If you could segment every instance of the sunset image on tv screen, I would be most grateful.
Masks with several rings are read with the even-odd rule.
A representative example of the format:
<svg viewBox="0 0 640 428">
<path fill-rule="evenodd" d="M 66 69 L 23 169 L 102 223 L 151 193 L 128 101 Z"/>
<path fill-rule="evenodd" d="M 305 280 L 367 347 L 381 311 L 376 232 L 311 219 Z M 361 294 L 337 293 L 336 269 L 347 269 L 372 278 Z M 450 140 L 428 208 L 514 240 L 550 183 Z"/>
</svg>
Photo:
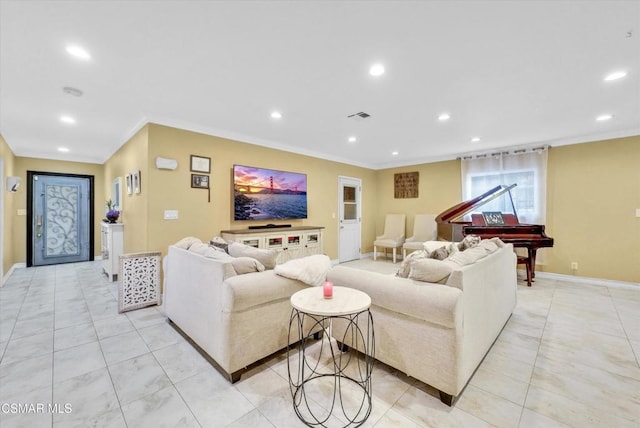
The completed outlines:
<svg viewBox="0 0 640 428">
<path fill-rule="evenodd" d="M 235 165 L 234 170 L 234 220 L 298 219 L 307 218 L 307 179 L 306 174 Z"/>
</svg>

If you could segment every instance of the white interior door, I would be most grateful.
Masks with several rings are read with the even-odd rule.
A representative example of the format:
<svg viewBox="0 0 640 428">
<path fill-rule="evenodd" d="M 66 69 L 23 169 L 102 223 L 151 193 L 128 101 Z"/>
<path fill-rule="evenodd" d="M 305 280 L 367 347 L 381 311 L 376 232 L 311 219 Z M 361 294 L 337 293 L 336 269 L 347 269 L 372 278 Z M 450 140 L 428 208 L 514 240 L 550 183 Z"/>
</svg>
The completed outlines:
<svg viewBox="0 0 640 428">
<path fill-rule="evenodd" d="M 339 263 L 347 262 L 347 261 L 360 259 L 361 253 L 361 196 L 362 188 L 360 179 L 340 176 L 339 179 Z"/>
</svg>

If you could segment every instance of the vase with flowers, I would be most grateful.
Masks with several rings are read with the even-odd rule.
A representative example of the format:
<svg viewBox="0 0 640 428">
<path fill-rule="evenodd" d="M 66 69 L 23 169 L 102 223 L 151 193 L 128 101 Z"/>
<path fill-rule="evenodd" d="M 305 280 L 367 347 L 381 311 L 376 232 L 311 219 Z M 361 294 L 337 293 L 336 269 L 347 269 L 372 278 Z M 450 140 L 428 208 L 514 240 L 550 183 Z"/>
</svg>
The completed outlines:
<svg viewBox="0 0 640 428">
<path fill-rule="evenodd" d="M 107 200 L 105 204 L 106 204 L 107 211 L 105 215 L 109 223 L 116 223 L 119 217 L 120 213 L 120 212 L 110 198 L 109 200 Z"/>
</svg>

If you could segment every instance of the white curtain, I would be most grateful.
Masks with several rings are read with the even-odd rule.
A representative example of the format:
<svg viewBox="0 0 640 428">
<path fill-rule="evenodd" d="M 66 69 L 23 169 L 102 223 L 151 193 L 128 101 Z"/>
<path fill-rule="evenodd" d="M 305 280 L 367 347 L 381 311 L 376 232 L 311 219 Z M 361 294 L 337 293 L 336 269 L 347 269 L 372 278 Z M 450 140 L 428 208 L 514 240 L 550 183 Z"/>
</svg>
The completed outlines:
<svg viewBox="0 0 640 428">
<path fill-rule="evenodd" d="M 520 223 L 545 225 L 546 221 L 546 185 L 548 152 L 546 147 L 529 150 L 520 150 L 468 157 L 463 158 L 461 163 L 463 194 L 463 200 L 468 200 L 478 196 L 492 188 L 498 185 L 517 185 L 511 192 L 518 218 Z M 479 211 L 511 211 L 511 207 L 507 197 L 498 199 L 489 206 L 480 207 Z M 540 254 L 536 263 L 544 265 L 544 256 Z"/>
</svg>

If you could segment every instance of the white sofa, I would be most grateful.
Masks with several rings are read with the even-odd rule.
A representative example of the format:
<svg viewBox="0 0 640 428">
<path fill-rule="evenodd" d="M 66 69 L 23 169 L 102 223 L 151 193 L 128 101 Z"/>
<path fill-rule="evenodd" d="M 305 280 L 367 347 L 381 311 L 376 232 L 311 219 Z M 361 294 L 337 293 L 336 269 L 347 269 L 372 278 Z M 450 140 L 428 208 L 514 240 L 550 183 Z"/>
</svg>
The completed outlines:
<svg viewBox="0 0 640 428">
<path fill-rule="evenodd" d="M 209 257 L 172 245 L 164 261 L 164 309 L 170 323 L 200 349 L 214 366 L 224 373 L 232 383 L 238 381 L 244 369 L 256 362 L 288 346 L 288 329 L 291 312 L 290 295 L 309 286 L 305 283 L 278 275 L 272 270 L 237 275 L 229 256 L 218 259 Z"/>
<path fill-rule="evenodd" d="M 441 400 L 450 406 L 460 394 L 508 320 L 516 304 L 516 258 L 511 244 L 506 245 L 499 241 L 502 246 L 469 265 L 455 267 L 444 284 L 430 283 L 341 266 L 335 266 L 326 277 L 336 285 L 350 287 L 366 292 L 371 297 L 375 339 L 375 358 L 439 390 Z M 340 341 L 344 338 L 344 344 L 350 346 L 349 337 L 344 335 L 344 325 L 336 321 L 333 326 L 333 336 Z"/>
</svg>

